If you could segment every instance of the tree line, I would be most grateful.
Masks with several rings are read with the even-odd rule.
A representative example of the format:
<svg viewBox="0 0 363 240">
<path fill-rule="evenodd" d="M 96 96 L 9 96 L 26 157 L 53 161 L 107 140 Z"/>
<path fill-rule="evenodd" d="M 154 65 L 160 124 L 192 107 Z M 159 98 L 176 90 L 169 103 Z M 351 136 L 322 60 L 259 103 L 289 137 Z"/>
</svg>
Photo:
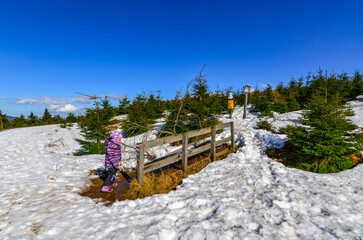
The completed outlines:
<svg viewBox="0 0 363 240">
<path fill-rule="evenodd" d="M 53 124 L 79 123 L 84 128 L 95 129 L 94 123 L 102 128 L 107 125 L 106 119 L 125 114 L 129 117 L 123 121 L 123 131 L 126 136 L 135 136 L 154 128 L 157 119 L 164 118 L 165 125 L 162 129 L 158 129 L 160 135 L 175 134 L 210 126 L 216 123 L 216 115 L 227 111 L 227 101 L 228 93 L 232 92 L 235 99 L 236 105 L 243 105 L 245 97 L 242 89 L 235 90 L 231 87 L 223 90 L 218 89 L 214 92 L 210 91 L 207 79 L 202 70 L 199 75 L 189 82 L 185 89 L 180 89 L 172 100 L 163 100 L 160 92 L 147 94 L 144 92 L 138 95 L 132 100 L 125 98 L 119 101 L 118 106 L 112 106 L 107 98 L 99 100 L 91 107 L 86 109 L 84 114 L 76 116 L 70 112 L 65 119 L 57 115 L 52 116 L 46 108 L 42 117 L 38 117 L 32 112 L 26 117 L 22 115 L 11 120 L 0 111 L 0 130 L 12 128 Z M 248 104 L 252 104 L 251 112 L 259 112 L 262 116 L 269 115 L 272 111 L 282 113 L 304 109 L 315 92 L 326 89 L 328 98 L 339 94 L 342 104 L 353 99 L 363 93 L 362 74 L 356 72 L 351 77 L 346 73 L 329 75 L 320 70 L 317 74 L 313 74 L 297 79 L 292 78 L 287 84 L 280 82 L 274 90 L 269 83 L 265 89 L 261 90 L 256 86 L 253 92 L 249 94 Z M 100 104 L 97 110 L 96 104 Z"/>
<path fill-rule="evenodd" d="M 343 103 L 354 99 L 358 96 L 363 93 L 362 76 L 358 71 L 354 73 L 354 75 L 350 77 L 347 73 L 335 74 L 328 74 L 320 70 L 315 74 L 309 74 L 308 76 L 297 79 L 292 78 L 286 85 L 282 82 L 277 85 L 276 89 L 273 90 L 270 84 L 262 91 L 258 90 L 257 87 L 255 92 L 251 94 L 250 103 L 254 105 L 252 111 L 261 113 L 263 115 L 269 114 L 273 111 L 282 113 L 304 109 L 309 101 L 316 92 L 322 90 L 326 91 L 326 95 L 330 98 L 338 93 Z"/>
<path fill-rule="evenodd" d="M 49 112 L 47 108 L 46 108 L 42 116 L 40 117 L 37 116 L 32 112 L 26 117 L 22 114 L 18 117 L 11 119 L 5 114 L 4 115 L 0 109 L 0 130 L 6 129 L 26 127 L 46 125 L 53 124 L 61 124 L 76 123 L 79 119 L 80 117 L 73 114 L 74 113 L 69 113 L 67 117 L 63 118 L 59 115 L 54 115 L 54 116 Z"/>
<path fill-rule="evenodd" d="M 362 75 L 357 71 L 351 77 L 347 73 L 331 74 L 320 70 L 315 74 L 309 74 L 298 79 L 293 78 L 286 84 L 280 82 L 274 90 L 269 83 L 262 91 L 256 87 L 249 95 L 249 103 L 252 107 L 251 111 L 260 113 L 261 117 L 268 116 L 272 117 L 274 112 L 284 113 L 299 110 L 308 110 L 303 113 L 301 121 L 304 127 L 288 127 L 280 131 L 289 135 L 290 139 L 288 143 L 300 157 L 285 161 L 291 166 L 315 172 L 333 172 L 352 167 L 352 162 L 346 157 L 362 149 L 362 134 L 352 134 L 353 129 L 358 129 L 346 117 L 354 114 L 345 104 L 363 93 L 363 86 Z M 133 100 L 126 98 L 119 100 L 118 106 L 112 106 L 107 98 L 95 100 L 93 106 L 86 109 L 84 114 L 75 117 L 71 112 L 64 120 L 59 115 L 53 116 L 46 109 L 42 117 L 38 118 L 31 113 L 27 118 L 21 116 L 10 121 L 6 119 L 6 115 L 0 114 L 2 121 L 3 128 L 34 126 L 48 124 L 77 122 L 81 128 L 82 138 L 77 140 L 85 150 L 76 154 L 105 153 L 101 143 L 109 134 L 111 125 L 118 122 L 112 118 L 119 115 L 125 116 L 121 122 L 124 137 L 135 136 L 152 130 L 160 137 L 177 134 L 218 124 L 217 114 L 227 113 L 227 99 L 229 91 L 233 93 L 237 105 L 243 105 L 245 97 L 243 89 L 234 90 L 230 88 L 222 90 L 211 91 L 208 85 L 208 79 L 203 73 L 203 68 L 199 74 L 187 84 L 185 88 L 178 90 L 174 98 L 169 100 L 163 100 L 160 92 L 138 94 Z M 259 125 L 268 128 L 268 123 L 262 119 Z"/>
</svg>

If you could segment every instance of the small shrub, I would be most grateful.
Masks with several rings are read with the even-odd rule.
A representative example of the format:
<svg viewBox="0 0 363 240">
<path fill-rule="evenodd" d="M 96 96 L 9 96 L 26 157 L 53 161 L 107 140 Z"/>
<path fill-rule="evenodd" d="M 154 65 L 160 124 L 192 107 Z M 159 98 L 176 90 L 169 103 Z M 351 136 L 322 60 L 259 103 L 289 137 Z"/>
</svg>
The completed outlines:
<svg viewBox="0 0 363 240">
<path fill-rule="evenodd" d="M 262 129 L 264 129 L 268 131 L 272 131 L 272 127 L 271 123 L 270 123 L 266 120 L 262 120 L 264 121 L 259 121 L 257 124 L 257 128 Z"/>
<path fill-rule="evenodd" d="M 287 126 L 279 129 L 279 131 L 280 133 L 285 134 L 289 137 L 291 137 L 291 135 L 295 132 L 299 131 L 300 129 L 300 131 L 304 129 L 303 127 L 289 125 Z"/>
</svg>

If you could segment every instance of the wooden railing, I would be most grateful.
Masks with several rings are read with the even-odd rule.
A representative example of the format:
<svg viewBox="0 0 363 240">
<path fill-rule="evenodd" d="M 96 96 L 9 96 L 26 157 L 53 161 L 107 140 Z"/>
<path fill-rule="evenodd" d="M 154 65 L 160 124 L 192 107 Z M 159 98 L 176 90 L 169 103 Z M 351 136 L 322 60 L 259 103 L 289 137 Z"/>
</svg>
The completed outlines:
<svg viewBox="0 0 363 240">
<path fill-rule="evenodd" d="M 188 132 L 181 134 L 157 139 L 143 142 L 139 144 L 139 155 L 136 172 L 137 174 L 137 180 L 140 185 L 144 184 L 143 183 L 143 178 L 144 174 L 148 173 L 179 161 L 181 160 L 184 173 L 187 174 L 187 165 L 188 157 L 190 157 L 206 151 L 211 149 L 211 159 L 213 162 L 216 158 L 216 147 L 226 143 L 230 142 L 233 149 L 235 148 L 234 128 L 234 124 L 235 123 L 231 122 L 223 124 L 217 125 L 210 127 Z M 172 143 L 182 141 L 182 148 L 170 153 L 151 162 L 147 164 L 144 164 L 145 150 L 154 147 Z M 211 133 L 211 142 L 207 144 L 201 146 L 188 151 L 188 142 L 189 138 L 191 138 Z M 231 137 L 216 142 L 216 131 L 223 129 L 228 127 L 232 128 L 231 129 Z"/>
</svg>

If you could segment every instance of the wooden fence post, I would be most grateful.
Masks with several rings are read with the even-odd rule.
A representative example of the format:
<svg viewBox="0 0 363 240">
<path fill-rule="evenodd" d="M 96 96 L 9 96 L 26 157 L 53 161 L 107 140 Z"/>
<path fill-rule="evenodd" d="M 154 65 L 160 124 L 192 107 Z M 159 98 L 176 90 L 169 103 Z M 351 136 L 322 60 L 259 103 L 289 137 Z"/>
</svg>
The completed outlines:
<svg viewBox="0 0 363 240">
<path fill-rule="evenodd" d="M 183 133 L 182 138 L 182 165 L 185 176 L 187 173 L 187 168 L 188 152 L 188 133 Z"/>
<path fill-rule="evenodd" d="M 232 149 L 235 149 L 235 143 L 234 128 L 234 122 L 229 123 L 231 124 L 231 145 Z"/>
<path fill-rule="evenodd" d="M 215 161 L 216 159 L 216 126 L 212 126 L 211 129 L 211 161 Z"/>
<path fill-rule="evenodd" d="M 144 144 L 141 143 L 139 146 L 140 147 L 139 158 L 137 164 L 137 180 L 140 185 L 143 185 L 144 169 Z"/>
</svg>

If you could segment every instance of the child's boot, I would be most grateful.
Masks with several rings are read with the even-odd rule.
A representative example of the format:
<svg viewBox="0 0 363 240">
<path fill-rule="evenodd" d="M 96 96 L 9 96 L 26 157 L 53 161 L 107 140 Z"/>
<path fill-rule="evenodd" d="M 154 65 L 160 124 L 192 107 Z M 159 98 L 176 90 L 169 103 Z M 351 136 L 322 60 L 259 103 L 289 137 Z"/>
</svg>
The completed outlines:
<svg viewBox="0 0 363 240">
<path fill-rule="evenodd" d="M 117 187 L 119 185 L 117 183 L 113 183 L 110 187 Z"/>
<path fill-rule="evenodd" d="M 113 191 L 113 189 L 109 186 L 104 186 L 101 188 L 101 192 L 104 193 L 109 193 Z"/>
</svg>

